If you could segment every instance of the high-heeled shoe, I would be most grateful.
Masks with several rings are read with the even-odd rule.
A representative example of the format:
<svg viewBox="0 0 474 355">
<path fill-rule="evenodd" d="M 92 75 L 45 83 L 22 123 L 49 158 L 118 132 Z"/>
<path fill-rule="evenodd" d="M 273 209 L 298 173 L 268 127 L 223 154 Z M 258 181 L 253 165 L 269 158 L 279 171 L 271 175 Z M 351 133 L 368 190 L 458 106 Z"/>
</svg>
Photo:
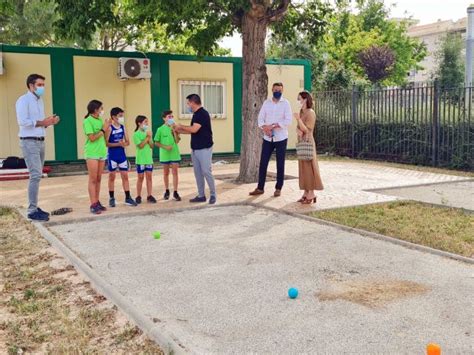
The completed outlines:
<svg viewBox="0 0 474 355">
<path fill-rule="evenodd" d="M 305 198 L 307 197 L 303 196 L 298 200 L 296 201 L 300 203 L 301 203 L 307 199 Z"/>
<path fill-rule="evenodd" d="M 308 199 L 304 198 L 306 199 L 302 202 L 300 203 L 305 204 L 309 204 L 316 203 L 317 199 L 315 196 L 313 199 Z"/>
</svg>

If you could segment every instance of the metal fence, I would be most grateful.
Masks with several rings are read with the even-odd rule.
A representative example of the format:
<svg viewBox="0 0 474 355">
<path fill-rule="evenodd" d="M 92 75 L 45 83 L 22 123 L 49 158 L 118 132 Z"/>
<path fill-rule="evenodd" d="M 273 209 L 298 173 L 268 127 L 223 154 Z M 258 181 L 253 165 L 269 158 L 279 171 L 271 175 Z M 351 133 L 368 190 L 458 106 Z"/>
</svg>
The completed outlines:
<svg viewBox="0 0 474 355">
<path fill-rule="evenodd" d="M 435 83 L 429 86 L 406 88 L 363 90 L 354 89 L 346 91 L 324 91 L 315 93 L 317 124 L 315 136 L 319 153 L 328 152 L 358 158 L 378 159 L 399 162 L 446 167 L 457 169 L 474 170 L 474 87 L 442 89 Z"/>
</svg>

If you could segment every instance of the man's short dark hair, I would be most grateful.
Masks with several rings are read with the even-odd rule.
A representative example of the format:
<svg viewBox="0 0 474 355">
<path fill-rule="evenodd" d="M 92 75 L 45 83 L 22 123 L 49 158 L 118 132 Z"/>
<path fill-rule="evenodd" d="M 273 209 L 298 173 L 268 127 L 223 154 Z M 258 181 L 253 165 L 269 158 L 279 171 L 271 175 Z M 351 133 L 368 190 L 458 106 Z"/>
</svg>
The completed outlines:
<svg viewBox="0 0 474 355">
<path fill-rule="evenodd" d="M 279 82 L 275 82 L 274 84 L 273 82 L 272 89 L 276 86 L 281 87 L 283 87 L 283 83 Z"/>
<path fill-rule="evenodd" d="M 45 77 L 41 75 L 37 74 L 30 74 L 27 78 L 26 82 L 27 88 L 31 87 L 28 85 L 32 84 L 34 85 L 38 79 L 45 80 Z"/>
<path fill-rule="evenodd" d="M 195 94 L 191 94 L 186 97 L 187 100 L 194 103 L 198 105 L 201 105 L 201 99 L 199 95 Z"/>
<path fill-rule="evenodd" d="M 115 107 L 111 109 L 110 114 L 111 117 L 114 116 L 120 115 L 119 114 L 124 112 L 124 110 L 118 107 Z"/>
</svg>

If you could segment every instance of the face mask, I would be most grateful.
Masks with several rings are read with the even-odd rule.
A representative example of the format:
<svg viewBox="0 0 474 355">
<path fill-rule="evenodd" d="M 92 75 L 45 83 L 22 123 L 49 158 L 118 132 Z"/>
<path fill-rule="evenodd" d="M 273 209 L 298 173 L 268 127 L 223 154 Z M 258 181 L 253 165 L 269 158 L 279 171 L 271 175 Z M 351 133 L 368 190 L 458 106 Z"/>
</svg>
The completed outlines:
<svg viewBox="0 0 474 355">
<path fill-rule="evenodd" d="M 34 92 L 38 97 L 39 97 L 43 96 L 45 89 L 44 87 L 37 87 Z"/>
<path fill-rule="evenodd" d="M 175 124 L 175 120 L 172 118 L 170 118 L 167 120 L 167 124 L 170 126 L 174 124 Z"/>
<path fill-rule="evenodd" d="M 193 112 L 191 107 L 187 106 L 187 112 L 188 114 L 192 114 Z"/>
<path fill-rule="evenodd" d="M 278 92 L 273 92 L 273 97 L 278 100 L 281 98 L 282 94 L 282 92 L 280 92 L 276 91 Z"/>
<path fill-rule="evenodd" d="M 103 117 L 104 115 L 104 111 L 103 109 L 100 113 L 100 117 Z"/>
<path fill-rule="evenodd" d="M 120 124 L 124 124 L 125 120 L 125 117 L 121 116 L 118 117 L 118 121 Z"/>
<path fill-rule="evenodd" d="M 301 109 L 303 109 L 305 106 L 305 100 L 300 100 L 299 103 Z"/>
<path fill-rule="evenodd" d="M 148 125 L 143 125 L 142 128 L 143 131 L 147 131 L 148 129 Z"/>
</svg>

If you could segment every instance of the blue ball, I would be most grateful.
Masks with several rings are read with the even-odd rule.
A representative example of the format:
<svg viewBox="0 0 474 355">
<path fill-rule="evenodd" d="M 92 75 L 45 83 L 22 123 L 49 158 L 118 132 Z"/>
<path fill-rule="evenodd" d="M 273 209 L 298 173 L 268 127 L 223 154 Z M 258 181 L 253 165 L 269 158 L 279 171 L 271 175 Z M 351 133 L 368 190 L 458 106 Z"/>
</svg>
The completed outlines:
<svg viewBox="0 0 474 355">
<path fill-rule="evenodd" d="M 298 289 L 294 288 L 289 288 L 288 293 L 289 298 L 293 299 L 297 298 L 298 294 Z"/>
</svg>

